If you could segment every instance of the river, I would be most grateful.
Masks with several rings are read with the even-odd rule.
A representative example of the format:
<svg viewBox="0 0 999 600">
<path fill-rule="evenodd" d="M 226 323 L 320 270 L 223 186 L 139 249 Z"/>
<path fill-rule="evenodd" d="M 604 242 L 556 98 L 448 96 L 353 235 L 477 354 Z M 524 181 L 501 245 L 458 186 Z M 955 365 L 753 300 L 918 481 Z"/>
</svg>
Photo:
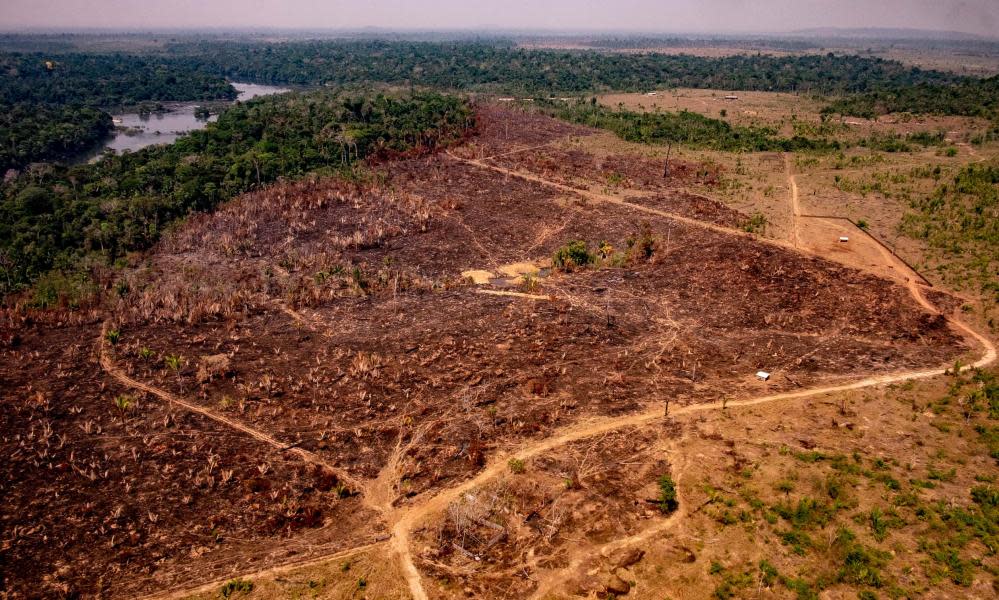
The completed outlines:
<svg viewBox="0 0 999 600">
<path fill-rule="evenodd" d="M 112 115 L 115 121 L 116 131 L 103 144 L 88 151 L 72 162 L 76 164 L 98 160 L 108 148 L 120 153 L 126 150 L 135 151 L 144 147 L 156 144 L 169 144 L 185 133 L 204 128 L 207 123 L 217 119 L 214 115 L 205 120 L 194 117 L 195 108 L 205 103 L 185 102 L 183 103 L 164 103 L 167 112 L 153 114 L 125 113 Z M 287 88 L 253 84 L 232 82 L 238 93 L 237 101 L 245 101 L 253 98 L 287 92 Z"/>
</svg>

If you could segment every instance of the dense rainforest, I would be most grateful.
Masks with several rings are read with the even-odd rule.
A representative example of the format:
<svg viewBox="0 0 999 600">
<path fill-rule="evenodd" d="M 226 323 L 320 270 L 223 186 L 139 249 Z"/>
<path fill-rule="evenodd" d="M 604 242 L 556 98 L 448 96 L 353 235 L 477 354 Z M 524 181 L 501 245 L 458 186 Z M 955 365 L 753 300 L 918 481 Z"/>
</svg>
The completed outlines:
<svg viewBox="0 0 999 600">
<path fill-rule="evenodd" d="M 458 139 L 473 126 L 471 109 L 460 99 L 435 94 L 417 95 L 403 99 L 381 95 L 348 97 L 332 92 L 321 91 L 260 99 L 234 106 L 222 114 L 218 121 L 179 139 L 176 143 L 108 157 L 94 164 L 70 167 L 53 165 L 27 172 L 4 185 L 0 217 L 0 292 L 9 293 L 53 268 L 71 269 L 89 255 L 104 263 L 131 251 L 150 247 L 168 224 L 192 211 L 207 210 L 243 192 L 281 177 L 295 177 L 314 170 L 340 168 L 365 157 L 425 151 Z"/>
<path fill-rule="evenodd" d="M 194 70 L 174 60 L 153 56 L 78 54 L 10 53 L 0 55 L 0 102 L 9 103 L 26 102 L 48 104 L 82 105 L 105 108 L 136 104 L 145 101 L 173 101 L 227 99 L 236 99 L 236 90 L 222 78 Z"/>
<path fill-rule="evenodd" d="M 236 90 L 223 79 L 196 71 L 170 60 L 146 56 L 63 54 L 55 56 L 39 53 L 0 54 L 0 155 L 0 173 L 12 168 L 20 168 L 33 162 L 63 159 L 94 145 L 110 133 L 113 126 L 106 109 L 150 101 L 232 99 L 236 97 Z"/>
<path fill-rule="evenodd" d="M 795 56 L 743 55 L 720 58 L 646 53 L 636 54 L 515 49 L 501 44 L 463 42 L 453 43 L 362 41 L 307 41 L 272 44 L 212 41 L 197 43 L 186 42 L 168 45 L 168 53 L 184 65 L 221 77 L 273 84 L 318 85 L 341 85 L 372 82 L 460 90 L 475 90 L 533 94 L 592 92 L 605 90 L 637 91 L 666 87 L 679 87 L 836 93 L 853 93 L 920 84 L 949 84 L 962 80 L 953 75 L 906 66 L 896 62 L 850 55 L 815 55 Z"/>
<path fill-rule="evenodd" d="M 272 43 L 216 40 L 168 42 L 136 55 L 59 52 L 12 52 L 0 54 L 0 110 L 7 114 L 21 114 L 38 106 L 36 117 L 0 123 L 0 139 L 5 143 L 0 158 L 0 172 L 34 162 L 60 159 L 86 148 L 108 133 L 107 119 L 96 119 L 82 107 L 107 109 L 149 101 L 232 99 L 237 94 L 225 78 L 262 83 L 337 86 L 378 83 L 428 88 L 543 95 L 607 90 L 634 91 L 667 86 L 743 90 L 799 91 L 832 94 L 869 93 L 843 101 L 852 113 L 867 109 L 865 104 L 913 94 L 912 90 L 952 90 L 970 97 L 979 82 L 874 58 L 832 54 L 797 56 L 746 55 L 717 58 L 677 55 L 524 50 L 502 42 L 424 42 L 351 40 Z"/>
<path fill-rule="evenodd" d="M 37 160 L 68 157 L 86 148 L 93 146 L 110 134 L 114 127 L 111 116 L 99 109 L 82 106 L 65 106 L 41 104 L 18 103 L 0 106 L 0 172 L 25 165 Z"/>
</svg>

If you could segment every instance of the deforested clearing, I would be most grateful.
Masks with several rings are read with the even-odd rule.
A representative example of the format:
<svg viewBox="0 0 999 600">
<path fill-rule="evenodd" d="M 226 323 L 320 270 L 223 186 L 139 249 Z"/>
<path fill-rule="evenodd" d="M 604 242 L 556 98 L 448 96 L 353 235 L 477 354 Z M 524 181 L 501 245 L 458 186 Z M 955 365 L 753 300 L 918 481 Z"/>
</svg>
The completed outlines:
<svg viewBox="0 0 999 600">
<path fill-rule="evenodd" d="M 125 597 L 197 585 L 362 548 L 414 565 L 429 595 L 525 596 L 554 590 L 543 574 L 571 572 L 585 562 L 572 547 L 579 536 L 596 549 L 694 512 L 681 491 L 681 512 L 671 516 L 656 480 L 696 468 L 697 458 L 646 457 L 655 448 L 683 443 L 679 415 L 732 411 L 742 404 L 849 388 L 857 382 L 888 382 L 979 358 L 980 343 L 896 280 L 881 278 L 743 231 L 749 216 L 680 188 L 687 177 L 710 186 L 713 170 L 678 160 L 675 178 L 663 183 L 658 162 L 562 145 L 593 133 L 534 113 L 483 105 L 478 133 L 452 151 L 373 163 L 355 180 L 319 176 L 268 186 L 183 223 L 129 270 L 116 300 L 80 312 L 6 312 L 3 352 L 3 496 L 21 510 L 2 514 L 5 567 L 14 596 L 60 593 Z M 614 572 L 573 579 L 583 592 L 631 588 Z M 477 283 L 461 275 L 470 270 L 494 275 Z M 628 569 L 640 559 L 628 554 L 618 565 Z"/>
</svg>

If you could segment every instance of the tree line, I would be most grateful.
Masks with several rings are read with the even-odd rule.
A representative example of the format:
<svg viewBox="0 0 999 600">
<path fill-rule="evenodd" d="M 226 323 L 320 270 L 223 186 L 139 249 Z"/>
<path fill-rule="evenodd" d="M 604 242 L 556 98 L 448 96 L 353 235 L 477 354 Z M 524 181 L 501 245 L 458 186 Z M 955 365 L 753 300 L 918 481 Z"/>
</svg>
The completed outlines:
<svg viewBox="0 0 999 600">
<path fill-rule="evenodd" d="M 949 85 L 922 83 L 916 85 L 897 87 L 840 98 L 823 109 L 828 115 L 833 113 L 872 119 L 880 115 L 903 112 L 993 118 L 999 117 L 999 75 L 990 78 L 978 80 L 965 80 Z"/>
<path fill-rule="evenodd" d="M 455 90 L 478 90 L 533 94 L 645 90 L 664 87 L 680 87 L 827 93 L 855 93 L 925 83 L 948 84 L 960 81 L 959 77 L 876 58 L 832 54 L 795 56 L 741 55 L 718 58 L 650 53 L 627 54 L 578 51 L 525 50 L 497 43 L 462 42 L 348 41 L 298 41 L 282 43 L 214 41 L 176 43 L 168 46 L 168 54 L 188 66 L 217 76 L 273 84 L 316 85 L 343 85 L 374 82 Z"/>
<path fill-rule="evenodd" d="M 789 138 L 779 136 L 777 131 L 771 128 L 734 126 L 724 121 L 688 111 L 672 112 L 640 112 L 604 107 L 593 98 L 588 101 L 581 99 L 571 102 L 556 102 L 548 101 L 535 103 L 544 111 L 558 118 L 575 123 L 611 131 L 624 140 L 631 142 L 659 145 L 673 144 L 713 150 L 735 152 L 778 151 L 819 151 L 839 149 L 841 144 L 834 140 L 796 136 Z"/>
<path fill-rule="evenodd" d="M 10 105 L 0 105 L 0 173 L 12 168 L 18 168 L 37 160 L 66 158 L 95 145 L 108 136 L 114 128 L 111 116 L 99 109 L 82 106 L 67 106 L 19 103 Z"/>
</svg>

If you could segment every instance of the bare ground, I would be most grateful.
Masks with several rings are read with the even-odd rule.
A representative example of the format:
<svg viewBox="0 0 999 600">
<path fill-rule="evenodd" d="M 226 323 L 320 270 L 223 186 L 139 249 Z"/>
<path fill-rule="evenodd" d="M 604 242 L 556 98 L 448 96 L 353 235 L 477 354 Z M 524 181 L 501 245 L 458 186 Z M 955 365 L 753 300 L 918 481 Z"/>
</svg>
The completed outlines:
<svg viewBox="0 0 999 600">
<path fill-rule="evenodd" d="M 5 464 L 4 493 L 29 510 L 4 512 L 3 577 L 11 597 L 81 593 L 120 597 L 213 579 L 376 541 L 390 529 L 412 592 L 419 597 L 419 572 L 409 567 L 408 530 L 460 489 L 494 457 L 589 419 L 652 414 L 668 401 L 677 408 L 846 384 L 860 377 L 938 366 L 972 350 L 963 333 L 923 307 L 898 284 L 726 229 L 737 217 L 718 203 L 651 185 L 653 162 L 628 182 L 657 201 L 651 210 L 636 210 L 614 191 L 568 190 L 529 165 L 508 164 L 506 173 L 443 156 L 381 165 L 382 181 L 359 185 L 323 180 L 281 185 L 248 196 L 187 225 L 129 274 L 131 292 L 108 309 L 57 324 L 51 314 L 31 323 L 12 313 L 4 364 L 28 367 L 3 369 L 3 442 L 15 459 Z M 482 294 L 460 272 L 524 261 L 542 262 L 573 238 L 616 249 L 599 267 L 547 275 L 529 290 L 545 300 Z M 586 132 L 520 113 L 492 111 L 477 142 L 491 156 Z M 643 515 L 630 494 L 615 492 L 598 504 L 579 496 L 573 509 L 627 517 L 586 533 L 594 544 L 634 533 Z M 424 573 L 455 568 L 445 526 L 430 554 L 419 552 Z M 539 463 L 551 487 L 583 451 L 575 446 Z M 594 450 L 602 462 L 640 449 L 645 432 Z M 554 568 L 565 561 L 549 540 L 531 560 Z M 610 483 L 628 489 L 665 464 Z M 546 501 L 544 492 L 524 490 L 521 507 Z M 98 340 L 107 327 L 120 332 L 114 343 Z M 500 583 L 482 583 L 481 593 L 498 594 Z M 114 355 L 102 372 L 97 349 Z M 752 375 L 761 368 L 774 374 L 765 384 Z M 62 545 L 58 555 L 48 551 L 53 539 Z"/>
</svg>

